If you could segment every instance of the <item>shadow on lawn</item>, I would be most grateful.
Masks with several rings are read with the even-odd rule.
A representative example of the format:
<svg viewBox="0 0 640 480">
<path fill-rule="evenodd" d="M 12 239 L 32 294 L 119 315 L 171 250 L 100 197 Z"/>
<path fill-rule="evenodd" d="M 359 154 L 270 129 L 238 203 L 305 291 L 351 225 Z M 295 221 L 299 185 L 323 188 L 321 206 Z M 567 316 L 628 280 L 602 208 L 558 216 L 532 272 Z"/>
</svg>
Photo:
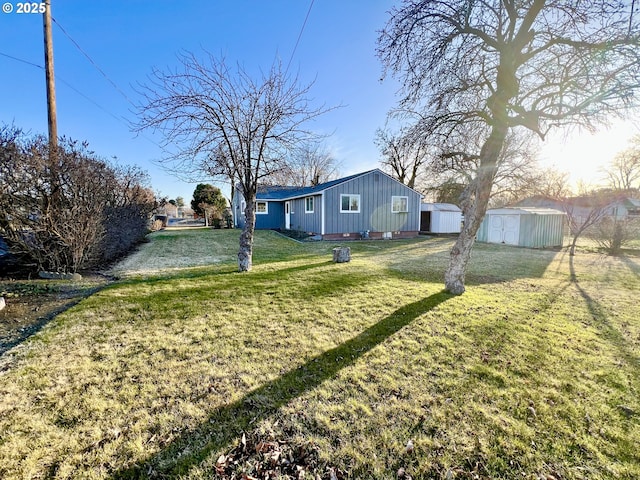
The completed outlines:
<svg viewBox="0 0 640 480">
<path fill-rule="evenodd" d="M 634 274 L 637 279 L 640 279 L 640 265 L 627 256 L 622 255 L 621 258 L 631 273 Z"/>
<path fill-rule="evenodd" d="M 574 256 L 569 256 L 570 276 L 570 281 L 577 289 L 584 300 L 596 326 L 607 340 L 616 346 L 621 355 L 630 367 L 629 369 L 636 378 L 640 378 L 640 373 L 635 366 L 640 365 L 640 359 L 629 346 L 629 342 L 614 325 L 610 322 L 606 311 L 598 301 L 592 298 L 586 290 L 579 283 L 575 269 L 574 260 Z"/>
<path fill-rule="evenodd" d="M 185 474 L 193 467 L 205 460 L 210 454 L 227 445 L 257 421 L 276 412 L 279 408 L 336 375 L 340 370 L 353 364 L 363 355 L 409 324 L 419 316 L 427 312 L 452 297 L 449 293 L 442 291 L 402 307 L 350 340 L 309 360 L 303 365 L 277 378 L 254 390 L 235 402 L 213 411 L 208 420 L 195 429 L 184 433 L 161 451 L 142 463 L 113 473 L 114 479 L 160 477 L 174 477 Z"/>
</svg>

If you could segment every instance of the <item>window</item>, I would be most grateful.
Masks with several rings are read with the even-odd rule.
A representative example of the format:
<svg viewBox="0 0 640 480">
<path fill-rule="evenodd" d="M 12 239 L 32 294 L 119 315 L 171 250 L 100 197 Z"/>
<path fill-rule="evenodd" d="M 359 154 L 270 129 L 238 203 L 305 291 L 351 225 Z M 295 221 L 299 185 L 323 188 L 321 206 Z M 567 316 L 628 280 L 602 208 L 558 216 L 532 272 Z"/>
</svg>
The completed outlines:
<svg viewBox="0 0 640 480">
<path fill-rule="evenodd" d="M 340 213 L 360 213 L 360 195 L 348 194 L 342 194 L 341 197 L 341 202 Z"/>
<path fill-rule="evenodd" d="M 408 212 L 408 196 L 392 196 L 392 213 Z"/>
<path fill-rule="evenodd" d="M 314 211 L 314 197 L 306 197 L 305 200 L 305 213 L 313 213 Z"/>
<path fill-rule="evenodd" d="M 264 201 L 257 201 L 256 204 L 256 214 L 268 214 L 268 203 Z"/>
</svg>

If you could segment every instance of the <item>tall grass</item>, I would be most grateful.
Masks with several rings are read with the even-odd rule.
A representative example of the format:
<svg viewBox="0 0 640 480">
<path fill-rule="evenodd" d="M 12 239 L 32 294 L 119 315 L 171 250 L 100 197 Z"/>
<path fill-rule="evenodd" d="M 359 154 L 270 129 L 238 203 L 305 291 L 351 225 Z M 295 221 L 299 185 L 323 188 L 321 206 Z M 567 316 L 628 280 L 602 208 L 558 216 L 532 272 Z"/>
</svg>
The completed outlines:
<svg viewBox="0 0 640 480">
<path fill-rule="evenodd" d="M 190 232 L 162 232 L 118 270 L 124 279 L 67 311 L 25 345 L 8 352 L 10 365 L 0 376 L 0 478 L 62 478 L 215 477 L 220 456 L 241 443 L 243 433 L 310 448 L 317 453 L 318 474 L 328 479 L 330 466 L 342 478 L 394 478 L 400 468 L 413 478 L 640 478 L 639 376 L 640 356 L 640 266 L 637 258 L 616 258 L 587 254 L 570 258 L 563 253 L 477 244 L 463 297 L 452 297 L 442 292 L 442 275 L 451 239 L 353 242 L 351 263 L 333 264 L 330 243 L 301 244 L 268 232 L 258 232 L 252 273 L 235 273 L 236 236 L 232 232 L 203 230 Z M 237 477 L 255 474 L 255 462 L 237 464 Z M 148 267 L 157 258 L 163 258 L 164 268 Z"/>
</svg>

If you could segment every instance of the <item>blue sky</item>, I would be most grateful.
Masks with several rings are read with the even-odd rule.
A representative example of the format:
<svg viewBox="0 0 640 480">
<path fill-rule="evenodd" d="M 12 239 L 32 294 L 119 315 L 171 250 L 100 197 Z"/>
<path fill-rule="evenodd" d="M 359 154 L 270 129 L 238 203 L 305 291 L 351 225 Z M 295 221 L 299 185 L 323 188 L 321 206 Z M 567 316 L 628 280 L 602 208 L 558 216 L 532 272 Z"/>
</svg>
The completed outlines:
<svg viewBox="0 0 640 480">
<path fill-rule="evenodd" d="M 225 56 L 228 62 L 239 62 L 249 70 L 256 68 L 268 69 L 277 57 L 286 65 L 290 60 L 312 0 L 219 0 L 211 1 L 141 0 L 52 0 L 54 50 L 59 134 L 88 142 L 91 149 L 104 158 L 117 157 L 121 163 L 138 165 L 150 174 L 153 188 L 164 196 L 191 199 L 195 184 L 184 183 L 157 165 L 163 154 L 149 132 L 137 137 L 130 130 L 128 122 L 136 119 L 128 100 L 137 101 L 136 85 L 145 81 L 153 67 L 164 69 L 177 65 L 176 53 L 185 50 L 200 54 L 203 49 Z M 382 67 L 375 55 L 377 33 L 384 25 L 392 2 L 380 0 L 315 0 L 289 68 L 304 82 L 316 81 L 310 93 L 318 105 L 345 105 L 318 119 L 311 128 L 333 135 L 326 141 L 330 150 L 342 165 L 341 172 L 346 175 L 379 166 L 379 154 L 373 142 L 376 128 L 383 126 L 388 110 L 394 106 L 397 84 L 389 78 L 381 82 Z M 0 13 L 0 123 L 12 124 L 32 133 L 47 133 L 47 122 L 44 70 L 23 62 L 44 66 L 42 15 L 36 14 L 18 14 L 16 0 L 1 1 L 13 5 L 13 13 Z M 90 57 L 97 67 L 86 58 L 73 41 Z"/>
<path fill-rule="evenodd" d="M 291 72 L 297 72 L 303 82 L 316 81 L 311 92 L 318 105 L 344 106 L 323 116 L 311 126 L 319 132 L 332 134 L 326 145 L 341 164 L 341 173 L 347 175 L 379 166 L 379 153 L 373 142 L 376 128 L 384 126 L 387 112 L 394 106 L 398 84 L 390 77 L 381 82 L 382 68 L 375 54 L 377 33 L 384 25 L 393 2 L 388 0 L 300 0 L 52 0 L 54 44 L 59 135 L 88 141 L 91 149 L 104 158 L 116 157 L 124 164 L 136 164 L 150 173 L 153 189 L 170 198 L 181 196 L 190 201 L 196 184 L 184 183 L 158 165 L 163 155 L 149 132 L 137 137 L 131 132 L 128 122 L 136 119 L 128 100 L 137 101 L 135 87 L 146 79 L 154 66 L 165 70 L 177 65 L 176 54 L 184 50 L 200 54 L 203 49 L 223 56 L 231 63 L 239 62 L 248 70 L 269 68 L 276 58 L 285 65 L 291 60 Z M 11 123 L 33 133 L 47 133 L 44 71 L 35 65 L 44 65 L 42 19 L 40 14 L 17 14 L 17 0 L 0 0 L 14 9 L 13 13 L 0 13 L 0 123 Z M 600 168 L 625 147 L 629 137 L 640 132 L 639 123 L 620 122 L 596 135 L 585 134 L 568 138 L 559 131 L 547 141 L 541 153 L 542 163 L 571 173 L 571 179 L 595 183 L 600 175 Z M 294 48 L 311 4 L 310 13 L 293 58 Z M 92 59 L 94 66 L 76 46 L 73 41 Z"/>
</svg>

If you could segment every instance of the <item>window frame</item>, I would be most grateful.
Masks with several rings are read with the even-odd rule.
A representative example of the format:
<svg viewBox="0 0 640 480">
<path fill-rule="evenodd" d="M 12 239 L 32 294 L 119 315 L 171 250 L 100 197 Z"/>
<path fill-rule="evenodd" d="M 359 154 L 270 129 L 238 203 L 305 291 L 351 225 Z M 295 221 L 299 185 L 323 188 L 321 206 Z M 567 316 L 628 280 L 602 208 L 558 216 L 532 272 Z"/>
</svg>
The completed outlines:
<svg viewBox="0 0 640 480">
<path fill-rule="evenodd" d="M 340 197 L 340 213 L 346 213 L 357 214 L 361 212 L 361 195 L 359 194 L 341 194 Z M 348 210 L 344 210 L 343 207 L 343 198 L 348 196 L 349 200 L 349 208 Z M 357 198 L 357 210 L 353 210 L 350 208 L 351 206 L 351 198 L 354 198 L 353 197 Z"/>
<path fill-rule="evenodd" d="M 391 212 L 395 214 L 400 213 L 408 213 L 409 209 L 409 198 L 408 196 L 398 195 L 392 195 L 391 200 Z M 405 209 L 401 209 L 397 210 L 395 207 L 395 202 L 399 199 L 402 204 L 402 200 L 403 198 L 405 202 Z"/>
<path fill-rule="evenodd" d="M 268 201 L 256 201 L 255 214 L 258 215 L 268 215 Z M 265 207 L 264 211 L 260 211 L 259 209 L 259 205 L 264 203 Z"/>
<path fill-rule="evenodd" d="M 305 213 L 314 213 L 315 207 L 315 198 L 312 196 L 307 196 L 309 197 L 305 197 Z M 310 201 L 311 206 L 310 210 L 309 207 L 308 209 Z"/>
</svg>

